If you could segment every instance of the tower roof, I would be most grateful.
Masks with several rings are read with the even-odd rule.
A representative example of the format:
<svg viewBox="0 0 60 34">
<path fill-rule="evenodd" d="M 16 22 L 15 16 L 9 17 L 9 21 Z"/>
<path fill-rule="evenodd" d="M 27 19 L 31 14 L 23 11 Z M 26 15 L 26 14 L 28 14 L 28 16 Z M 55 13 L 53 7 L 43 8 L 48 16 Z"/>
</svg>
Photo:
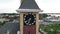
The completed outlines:
<svg viewBox="0 0 60 34">
<path fill-rule="evenodd" d="M 20 7 L 18 8 L 21 9 L 40 9 L 36 3 L 35 0 L 23 0 L 23 2 L 22 2 Z"/>
</svg>

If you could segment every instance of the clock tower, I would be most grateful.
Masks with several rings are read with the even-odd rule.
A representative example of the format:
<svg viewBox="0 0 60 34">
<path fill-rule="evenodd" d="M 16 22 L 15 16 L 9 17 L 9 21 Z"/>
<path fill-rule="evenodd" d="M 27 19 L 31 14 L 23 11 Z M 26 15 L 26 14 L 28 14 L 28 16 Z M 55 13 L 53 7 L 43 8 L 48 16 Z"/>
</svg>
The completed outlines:
<svg viewBox="0 0 60 34">
<path fill-rule="evenodd" d="M 39 11 L 40 13 L 41 9 L 40 10 L 36 3 L 35 0 L 21 0 L 21 4 L 18 10 L 17 11 L 20 15 L 20 34 L 38 34 L 39 25 L 38 20 L 39 22 Z"/>
</svg>

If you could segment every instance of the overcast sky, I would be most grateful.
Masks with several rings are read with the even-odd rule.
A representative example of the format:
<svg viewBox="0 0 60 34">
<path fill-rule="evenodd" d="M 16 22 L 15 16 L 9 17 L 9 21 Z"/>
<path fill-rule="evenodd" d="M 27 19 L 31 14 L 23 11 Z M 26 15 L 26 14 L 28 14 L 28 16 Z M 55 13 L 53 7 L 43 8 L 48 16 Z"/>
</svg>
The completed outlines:
<svg viewBox="0 0 60 34">
<path fill-rule="evenodd" d="M 43 10 L 43 13 L 60 13 L 60 0 L 36 0 L 36 2 L 41 10 Z M 20 5 L 20 0 L 0 0 L 0 13 L 16 13 L 16 9 L 18 9 Z"/>
</svg>

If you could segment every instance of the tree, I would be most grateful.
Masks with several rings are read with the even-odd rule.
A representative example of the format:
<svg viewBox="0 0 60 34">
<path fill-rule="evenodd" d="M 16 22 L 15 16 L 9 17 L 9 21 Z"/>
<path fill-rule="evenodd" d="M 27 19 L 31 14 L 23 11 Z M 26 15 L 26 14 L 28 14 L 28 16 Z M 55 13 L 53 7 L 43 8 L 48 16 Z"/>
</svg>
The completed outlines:
<svg viewBox="0 0 60 34">
<path fill-rule="evenodd" d="M 6 24 L 4 23 L 0 21 L 0 26 Z"/>
<path fill-rule="evenodd" d="M 47 14 L 39 14 L 39 19 L 42 19 L 48 16 Z"/>
<path fill-rule="evenodd" d="M 43 31 L 47 32 L 47 34 L 60 34 L 60 24 L 54 23 L 56 24 L 50 24 L 52 25 L 45 26 L 41 28 Z"/>
</svg>

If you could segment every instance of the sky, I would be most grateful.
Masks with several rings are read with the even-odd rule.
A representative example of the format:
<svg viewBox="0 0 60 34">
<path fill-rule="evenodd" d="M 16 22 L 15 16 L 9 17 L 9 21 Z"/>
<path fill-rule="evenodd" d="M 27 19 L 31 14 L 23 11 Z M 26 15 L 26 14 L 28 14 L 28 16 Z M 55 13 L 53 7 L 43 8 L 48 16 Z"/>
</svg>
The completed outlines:
<svg viewBox="0 0 60 34">
<path fill-rule="evenodd" d="M 35 0 L 41 10 L 43 10 L 42 14 L 43 13 L 60 13 L 60 0 Z M 20 4 L 20 0 L 0 0 L 0 13 L 17 13 L 16 9 L 17 10 L 19 8 Z"/>
</svg>

